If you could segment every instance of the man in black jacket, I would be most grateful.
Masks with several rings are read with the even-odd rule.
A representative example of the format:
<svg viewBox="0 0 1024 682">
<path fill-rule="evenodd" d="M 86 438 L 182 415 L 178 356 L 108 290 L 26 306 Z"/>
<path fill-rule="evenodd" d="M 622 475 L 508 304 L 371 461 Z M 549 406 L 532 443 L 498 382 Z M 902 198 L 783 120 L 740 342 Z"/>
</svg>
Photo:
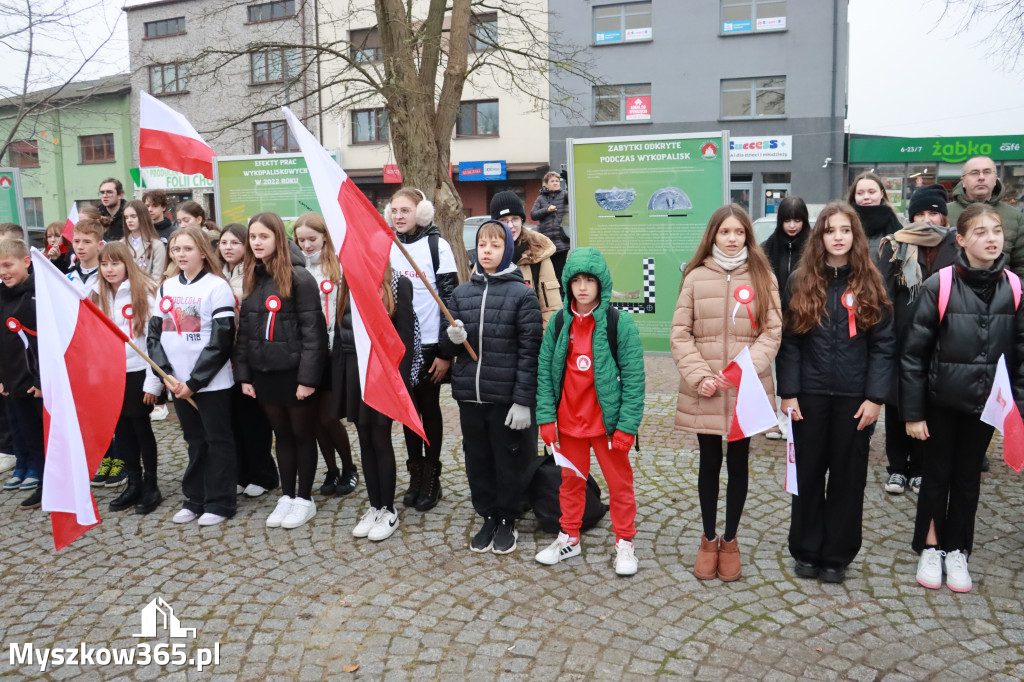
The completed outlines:
<svg viewBox="0 0 1024 682">
<path fill-rule="evenodd" d="M 124 233 L 123 220 L 123 211 L 126 204 L 123 195 L 123 186 L 120 180 L 113 178 L 108 178 L 100 184 L 99 190 L 101 206 L 99 210 L 101 215 L 110 218 L 111 222 L 104 236 L 107 242 L 121 239 Z"/>
</svg>

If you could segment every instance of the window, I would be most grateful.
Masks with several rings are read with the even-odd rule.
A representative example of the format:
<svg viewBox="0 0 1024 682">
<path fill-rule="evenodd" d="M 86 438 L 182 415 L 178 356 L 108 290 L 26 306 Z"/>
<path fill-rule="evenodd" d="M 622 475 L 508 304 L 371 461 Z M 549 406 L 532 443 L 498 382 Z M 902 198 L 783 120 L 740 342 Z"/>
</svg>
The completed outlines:
<svg viewBox="0 0 1024 682">
<path fill-rule="evenodd" d="M 471 20 L 469 31 L 469 43 L 468 48 L 470 52 L 478 52 L 488 50 L 493 48 L 497 41 L 497 13 L 490 13 L 488 14 L 474 15 Z"/>
<path fill-rule="evenodd" d="M 721 80 L 721 118 L 761 118 L 785 116 L 785 97 L 786 77 L 774 77 Z"/>
<path fill-rule="evenodd" d="M 499 112 L 497 100 L 488 100 L 484 101 L 462 102 L 456 124 L 456 137 L 465 137 L 499 136 Z"/>
<path fill-rule="evenodd" d="M 300 70 L 299 50 L 295 48 L 275 48 L 250 54 L 251 70 L 251 84 L 257 84 L 279 82 L 296 77 Z"/>
<path fill-rule="evenodd" d="M 646 121 L 651 121 L 651 84 L 643 84 L 596 86 L 594 90 L 594 119 L 595 123 Z"/>
<path fill-rule="evenodd" d="M 352 144 L 362 143 L 385 142 L 389 140 L 388 117 L 384 108 L 351 111 L 352 129 Z"/>
<path fill-rule="evenodd" d="M 154 95 L 181 93 L 187 91 L 187 64 L 163 64 L 149 67 L 149 92 Z"/>
<path fill-rule="evenodd" d="M 380 42 L 379 31 L 375 28 L 355 30 L 350 32 L 350 56 L 353 61 L 360 62 L 375 62 L 383 60 L 383 52 Z"/>
<path fill-rule="evenodd" d="M 115 161 L 114 140 L 114 136 L 111 132 L 106 134 L 92 135 L 79 137 L 79 143 L 81 163 L 86 164 L 108 163 Z"/>
<path fill-rule="evenodd" d="M 247 11 L 248 23 L 257 23 L 278 20 L 296 16 L 295 0 L 275 0 L 277 1 L 248 6 Z"/>
<path fill-rule="evenodd" d="M 39 159 L 38 142 L 34 140 L 13 140 L 8 149 L 8 162 L 10 166 L 17 168 L 39 168 Z"/>
<path fill-rule="evenodd" d="M 180 35 L 185 33 L 185 17 L 178 17 L 174 18 L 144 23 L 144 38 L 149 39 Z"/>
<path fill-rule="evenodd" d="M 261 147 L 272 153 L 296 152 L 300 150 L 298 143 L 291 137 L 286 120 L 272 121 L 253 123 L 254 141 L 254 153 L 259 153 Z"/>
<path fill-rule="evenodd" d="M 25 197 L 22 199 L 23 205 L 23 213 L 24 227 L 31 228 L 40 228 L 45 225 L 43 215 L 43 201 L 41 197 Z"/>
<path fill-rule="evenodd" d="M 786 0 L 722 0 L 721 11 L 722 33 L 726 34 L 784 30 L 786 26 Z"/>
<path fill-rule="evenodd" d="M 593 32 L 595 44 L 602 44 L 652 40 L 651 2 L 639 2 L 637 3 L 604 5 L 593 8 Z"/>
</svg>

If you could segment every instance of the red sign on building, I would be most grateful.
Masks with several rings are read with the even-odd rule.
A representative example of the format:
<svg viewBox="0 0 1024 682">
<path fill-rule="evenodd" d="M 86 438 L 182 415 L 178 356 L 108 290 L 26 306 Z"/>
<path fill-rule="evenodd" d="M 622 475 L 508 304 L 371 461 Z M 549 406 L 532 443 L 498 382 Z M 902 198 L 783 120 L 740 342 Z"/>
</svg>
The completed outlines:
<svg viewBox="0 0 1024 682">
<path fill-rule="evenodd" d="M 626 120 L 650 120 L 651 116 L 651 96 L 639 96 L 627 98 L 627 103 Z"/>
<path fill-rule="evenodd" d="M 383 183 L 388 184 L 401 184 L 402 180 L 402 176 L 399 168 L 397 164 L 387 164 L 383 166 Z"/>
</svg>

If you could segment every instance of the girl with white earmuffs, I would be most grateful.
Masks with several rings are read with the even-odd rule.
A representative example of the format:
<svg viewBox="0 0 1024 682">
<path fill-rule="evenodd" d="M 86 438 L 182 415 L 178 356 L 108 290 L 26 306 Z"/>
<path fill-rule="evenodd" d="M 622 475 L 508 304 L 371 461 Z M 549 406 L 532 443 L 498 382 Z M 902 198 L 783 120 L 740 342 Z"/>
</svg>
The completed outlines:
<svg viewBox="0 0 1024 682">
<path fill-rule="evenodd" d="M 403 497 L 403 504 L 423 512 L 433 508 L 441 498 L 440 476 L 441 470 L 440 457 L 443 426 L 440 405 L 440 387 L 448 373 L 452 359 L 438 353 L 438 335 L 448 325 L 444 315 L 409 261 L 397 245 L 392 245 L 390 263 L 396 273 L 409 279 L 413 287 L 413 304 L 420 328 L 422 348 L 422 369 L 411 393 L 420 415 L 429 445 L 409 428 L 405 428 L 410 485 Z M 451 248 L 434 223 L 434 207 L 421 190 L 403 187 L 395 193 L 384 211 L 385 219 L 396 232 L 398 238 L 446 306 L 450 304 L 452 292 L 459 282 L 456 262 Z"/>
</svg>

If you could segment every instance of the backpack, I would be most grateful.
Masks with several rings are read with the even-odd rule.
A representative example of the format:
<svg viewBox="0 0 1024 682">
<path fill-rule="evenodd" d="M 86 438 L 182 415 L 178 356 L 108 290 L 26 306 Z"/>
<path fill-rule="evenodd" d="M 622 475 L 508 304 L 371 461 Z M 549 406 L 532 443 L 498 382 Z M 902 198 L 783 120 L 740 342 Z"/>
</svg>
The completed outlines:
<svg viewBox="0 0 1024 682">
<path fill-rule="evenodd" d="M 529 503 L 532 508 L 539 527 L 547 533 L 560 533 L 560 520 L 561 512 L 559 500 L 559 490 L 562 479 L 562 469 L 555 463 L 553 455 L 544 455 L 533 458 L 525 473 L 526 490 Z M 585 531 L 596 526 L 608 511 L 608 506 L 601 501 L 602 490 L 592 475 L 588 475 L 585 488 L 585 507 L 580 531 Z"/>
<path fill-rule="evenodd" d="M 947 266 L 939 270 L 939 290 L 938 303 L 939 321 L 941 325 L 948 304 L 952 288 L 953 266 Z M 1022 296 L 1022 286 L 1020 278 L 1016 273 L 1004 268 L 1003 271 L 1009 282 L 1013 295 L 1015 311 L 1019 306 Z"/>
</svg>

